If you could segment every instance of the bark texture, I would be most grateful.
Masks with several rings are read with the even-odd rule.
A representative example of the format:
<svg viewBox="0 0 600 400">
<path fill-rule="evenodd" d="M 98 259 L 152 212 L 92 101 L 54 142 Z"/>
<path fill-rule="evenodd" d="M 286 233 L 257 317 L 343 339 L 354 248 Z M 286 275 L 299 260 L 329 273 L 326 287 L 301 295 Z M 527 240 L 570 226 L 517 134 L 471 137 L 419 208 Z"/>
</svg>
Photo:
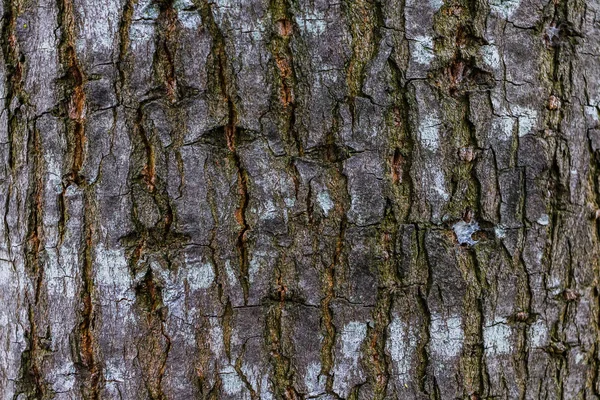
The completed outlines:
<svg viewBox="0 0 600 400">
<path fill-rule="evenodd" d="M 600 399 L 599 355 L 600 81 L 600 4 L 593 0 L 138 0 L 2 0 L 0 88 L 4 100 L 0 123 L 0 398 L 7 399 L 492 399 Z"/>
</svg>

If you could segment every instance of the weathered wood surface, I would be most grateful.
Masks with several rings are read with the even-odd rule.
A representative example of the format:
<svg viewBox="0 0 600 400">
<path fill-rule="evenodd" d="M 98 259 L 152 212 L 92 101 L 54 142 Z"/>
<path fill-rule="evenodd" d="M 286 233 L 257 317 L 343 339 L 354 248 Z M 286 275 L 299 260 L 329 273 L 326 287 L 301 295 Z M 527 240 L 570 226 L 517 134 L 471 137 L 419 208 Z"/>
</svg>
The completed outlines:
<svg viewBox="0 0 600 400">
<path fill-rule="evenodd" d="M 600 208 L 600 3 L 592 0 L 346 0 L 339 2 L 295 0 L 3 0 L 1 81 L 4 105 L 0 118 L 0 398 L 7 399 L 543 399 L 599 399 L 599 234 L 596 210 Z"/>
</svg>

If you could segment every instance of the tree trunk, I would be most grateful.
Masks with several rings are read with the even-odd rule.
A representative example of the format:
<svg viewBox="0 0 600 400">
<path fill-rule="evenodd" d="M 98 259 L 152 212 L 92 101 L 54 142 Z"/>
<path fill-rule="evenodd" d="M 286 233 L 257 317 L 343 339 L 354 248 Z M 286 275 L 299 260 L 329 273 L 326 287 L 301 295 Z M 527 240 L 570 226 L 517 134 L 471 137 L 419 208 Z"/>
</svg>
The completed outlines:
<svg viewBox="0 0 600 400">
<path fill-rule="evenodd" d="M 4 107 L 0 119 L 0 215 L 0 397 L 4 399 L 560 399 L 600 399 L 599 357 L 600 79 L 600 3 L 580 0 L 345 0 L 336 3 L 319 0 L 216 0 L 3 0 L 1 37 Z"/>
</svg>

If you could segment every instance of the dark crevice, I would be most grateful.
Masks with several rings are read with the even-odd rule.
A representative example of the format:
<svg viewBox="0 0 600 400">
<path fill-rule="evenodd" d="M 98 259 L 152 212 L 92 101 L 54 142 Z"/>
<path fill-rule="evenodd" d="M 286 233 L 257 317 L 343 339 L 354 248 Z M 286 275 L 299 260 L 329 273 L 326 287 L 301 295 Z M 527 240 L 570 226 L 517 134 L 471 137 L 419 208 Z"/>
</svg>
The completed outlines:
<svg viewBox="0 0 600 400">
<path fill-rule="evenodd" d="M 240 227 L 237 235 L 236 246 L 239 254 L 240 274 L 240 282 L 243 290 L 244 304 L 248 304 L 249 286 L 248 270 L 249 266 L 247 242 L 247 234 L 250 229 L 246 218 L 246 214 L 249 201 L 248 176 L 241 159 L 238 149 L 240 138 L 240 129 L 238 125 L 238 112 L 236 102 L 236 91 L 235 84 L 231 75 L 226 49 L 225 37 L 214 19 L 211 3 L 204 1 L 198 6 L 204 23 L 211 35 L 213 40 L 212 54 L 214 58 L 215 67 L 218 83 L 218 89 L 222 102 L 226 105 L 227 121 L 224 131 L 228 150 L 237 171 L 237 180 L 239 203 L 234 215 Z"/>
</svg>

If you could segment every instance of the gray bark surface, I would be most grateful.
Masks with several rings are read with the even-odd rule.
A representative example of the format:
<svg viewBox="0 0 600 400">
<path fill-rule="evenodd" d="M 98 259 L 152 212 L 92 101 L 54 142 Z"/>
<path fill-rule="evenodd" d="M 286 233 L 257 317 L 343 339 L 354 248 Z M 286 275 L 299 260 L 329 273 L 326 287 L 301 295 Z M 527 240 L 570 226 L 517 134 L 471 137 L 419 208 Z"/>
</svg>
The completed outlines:
<svg viewBox="0 0 600 400">
<path fill-rule="evenodd" d="M 0 399 L 27 399 L 600 399 L 599 357 L 600 75 L 600 4 L 594 0 L 267 0 L 2 0 L 0 88 L 4 100 L 0 122 Z"/>
</svg>

